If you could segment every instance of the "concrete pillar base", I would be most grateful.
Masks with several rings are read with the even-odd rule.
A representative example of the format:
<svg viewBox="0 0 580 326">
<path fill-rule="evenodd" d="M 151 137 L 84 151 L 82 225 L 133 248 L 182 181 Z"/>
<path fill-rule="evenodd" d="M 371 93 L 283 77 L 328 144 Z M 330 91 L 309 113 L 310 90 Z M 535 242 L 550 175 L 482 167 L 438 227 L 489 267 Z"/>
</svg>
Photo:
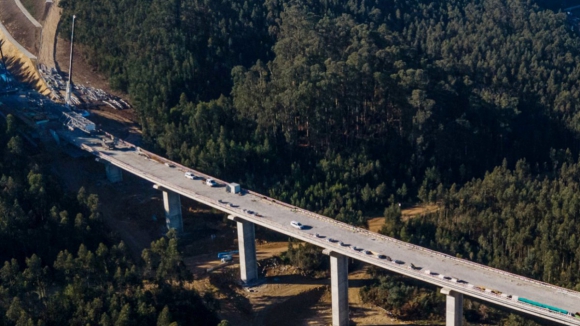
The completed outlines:
<svg viewBox="0 0 580 326">
<path fill-rule="evenodd" d="M 348 287 L 348 257 L 338 253 L 326 250 L 322 252 L 330 256 L 331 287 L 332 307 L 332 326 L 345 326 L 349 325 Z"/>
<path fill-rule="evenodd" d="M 157 185 L 154 185 L 153 188 L 163 191 L 163 199 L 166 221 L 167 230 L 174 229 L 179 233 L 183 233 L 183 220 L 182 215 L 180 195 L 177 193 L 168 190 Z"/>
<path fill-rule="evenodd" d="M 114 165 L 107 163 L 105 164 L 107 179 L 112 183 L 117 183 L 122 181 L 123 180 L 122 169 Z"/>
<path fill-rule="evenodd" d="M 446 326 L 461 326 L 463 319 L 463 294 L 459 293 L 447 288 L 443 288 L 440 292 L 446 295 Z"/>
<path fill-rule="evenodd" d="M 238 240 L 240 264 L 240 277 L 243 284 L 248 285 L 255 284 L 258 280 L 258 272 L 256 260 L 255 235 L 255 224 L 232 216 L 228 216 L 229 219 L 236 221 L 237 225 Z"/>
</svg>

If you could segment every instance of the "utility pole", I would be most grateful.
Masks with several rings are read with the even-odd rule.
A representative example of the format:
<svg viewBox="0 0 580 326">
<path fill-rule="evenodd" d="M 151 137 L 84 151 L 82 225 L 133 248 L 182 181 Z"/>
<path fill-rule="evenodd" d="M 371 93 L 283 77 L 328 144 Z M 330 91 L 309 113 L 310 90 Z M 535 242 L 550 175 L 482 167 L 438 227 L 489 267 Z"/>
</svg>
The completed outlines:
<svg viewBox="0 0 580 326">
<path fill-rule="evenodd" d="M 70 109 L 71 103 L 71 91 L 72 93 L 71 86 L 72 73 L 73 57 L 74 35 L 74 30 L 76 15 L 73 15 L 71 37 L 70 59 L 69 62 L 69 72 L 67 85 L 66 92 L 66 104 Z"/>
</svg>

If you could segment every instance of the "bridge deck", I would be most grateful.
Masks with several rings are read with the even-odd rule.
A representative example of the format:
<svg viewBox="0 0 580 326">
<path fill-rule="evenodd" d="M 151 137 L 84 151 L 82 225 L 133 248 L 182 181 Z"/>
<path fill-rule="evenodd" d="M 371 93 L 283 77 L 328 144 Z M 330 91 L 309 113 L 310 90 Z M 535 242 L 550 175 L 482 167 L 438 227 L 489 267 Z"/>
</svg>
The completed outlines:
<svg viewBox="0 0 580 326">
<path fill-rule="evenodd" d="M 130 147 L 110 150 L 101 147 L 101 142 L 79 132 L 66 132 L 60 133 L 73 143 L 103 160 L 170 190 L 228 213 L 271 229 L 371 264 L 439 286 L 448 288 L 493 303 L 565 324 L 580 325 L 579 319 L 552 312 L 505 298 L 470 287 L 469 284 L 499 291 L 506 294 L 515 295 L 574 312 L 580 311 L 580 293 L 519 276 L 413 245 L 360 228 L 355 227 L 282 203 L 252 192 L 241 195 L 227 194 L 224 187 L 208 187 L 199 180 L 191 180 L 184 177 L 185 168 L 176 164 L 173 169 L 161 163 L 164 159 L 158 157 L 146 158 L 134 147 Z M 435 275 L 426 275 L 425 270 L 459 279 L 465 282 L 453 282 Z M 305 230 L 298 230 L 289 226 L 292 219 L 310 227 Z M 327 241 L 329 237 L 351 245 L 349 247 Z M 352 246 L 372 251 L 373 255 L 353 250 Z M 393 261 L 377 258 L 376 254 L 388 255 Z M 422 269 L 418 270 L 410 268 L 411 263 Z M 397 264 L 394 260 L 400 260 L 405 264 Z M 316 237 L 317 233 L 326 237 L 322 238 Z M 207 176 L 197 171 L 196 175 Z"/>
</svg>

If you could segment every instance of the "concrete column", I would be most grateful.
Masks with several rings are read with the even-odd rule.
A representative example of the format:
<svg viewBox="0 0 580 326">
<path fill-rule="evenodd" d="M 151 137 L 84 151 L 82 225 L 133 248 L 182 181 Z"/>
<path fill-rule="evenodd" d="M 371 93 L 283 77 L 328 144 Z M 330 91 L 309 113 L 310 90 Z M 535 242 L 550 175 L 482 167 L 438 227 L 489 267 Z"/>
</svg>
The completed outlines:
<svg viewBox="0 0 580 326">
<path fill-rule="evenodd" d="M 256 260 L 255 235 L 255 224 L 232 216 L 228 216 L 229 219 L 236 221 L 237 225 L 240 266 L 240 273 L 242 282 L 247 285 L 250 285 L 258 280 L 258 272 Z"/>
<path fill-rule="evenodd" d="M 123 180 L 122 169 L 116 166 L 109 163 L 105 163 L 106 172 L 107 178 L 111 183 L 117 183 L 122 181 Z"/>
<path fill-rule="evenodd" d="M 459 293 L 447 288 L 443 288 L 440 292 L 446 295 L 446 326 L 461 326 L 463 318 L 463 294 Z"/>
<path fill-rule="evenodd" d="M 163 198 L 164 208 L 166 220 L 166 225 L 168 229 L 175 229 L 179 233 L 183 232 L 183 223 L 181 205 L 180 195 L 176 193 L 166 189 L 158 185 L 154 185 L 153 188 L 163 191 Z"/>
<path fill-rule="evenodd" d="M 180 195 L 174 192 L 163 190 L 163 196 L 164 206 L 166 221 L 166 225 L 168 229 L 175 229 L 179 233 L 183 232 L 183 223 L 181 206 Z"/>
<path fill-rule="evenodd" d="M 322 252 L 330 256 L 331 287 L 332 307 L 332 326 L 345 326 L 349 325 L 348 289 L 348 257 L 338 253 L 330 251 L 327 249 Z"/>
</svg>

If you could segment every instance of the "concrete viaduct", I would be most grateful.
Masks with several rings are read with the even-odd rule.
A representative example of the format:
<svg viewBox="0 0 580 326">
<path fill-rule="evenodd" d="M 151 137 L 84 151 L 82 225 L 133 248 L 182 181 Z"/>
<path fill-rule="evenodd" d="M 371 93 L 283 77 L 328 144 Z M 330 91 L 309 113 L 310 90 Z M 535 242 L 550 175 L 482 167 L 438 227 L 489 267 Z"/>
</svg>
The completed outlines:
<svg viewBox="0 0 580 326">
<path fill-rule="evenodd" d="M 319 246 L 329 256 L 331 269 L 332 321 L 335 326 L 349 325 L 348 300 L 348 258 L 355 259 L 438 286 L 446 297 L 446 325 L 451 326 L 461 325 L 463 316 L 463 296 L 468 296 L 560 324 L 569 325 L 580 325 L 580 320 L 569 315 L 522 302 L 519 298 L 531 300 L 572 312 L 580 311 L 580 293 L 444 254 L 355 227 L 281 202 L 248 190 L 243 190 L 241 195 L 225 192 L 225 182 L 215 179 L 221 187 L 207 187 L 202 180 L 211 177 L 175 163 L 119 140 L 115 149 L 105 148 L 99 136 L 66 130 L 58 132 L 60 136 L 76 146 L 95 155 L 97 160 L 105 164 L 107 176 L 112 183 L 122 181 L 122 170 L 136 175 L 153 183 L 155 188 L 163 192 L 167 226 L 181 232 L 183 227 L 180 196 L 187 197 L 226 213 L 237 225 L 240 259 L 241 281 L 250 286 L 258 279 L 256 260 L 254 225 L 258 225 Z M 296 220 L 307 227 L 301 230 L 290 226 L 290 222 Z M 192 172 L 200 179 L 191 180 L 184 177 L 184 172 Z"/>
</svg>

